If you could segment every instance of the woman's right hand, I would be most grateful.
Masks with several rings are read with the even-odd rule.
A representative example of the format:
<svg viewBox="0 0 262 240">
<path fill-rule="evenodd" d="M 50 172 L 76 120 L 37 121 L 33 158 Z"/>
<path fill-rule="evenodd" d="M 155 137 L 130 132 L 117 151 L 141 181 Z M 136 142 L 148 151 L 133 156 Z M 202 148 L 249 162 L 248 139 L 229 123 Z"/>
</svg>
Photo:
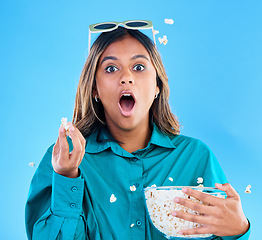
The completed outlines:
<svg viewBox="0 0 262 240">
<path fill-rule="evenodd" d="M 59 135 L 57 140 L 53 148 L 52 158 L 52 162 L 53 168 L 55 172 L 66 177 L 73 178 L 75 178 L 79 176 L 78 168 L 84 156 L 85 152 L 85 144 L 86 142 L 83 136 L 79 130 L 74 126 L 70 123 L 68 124 L 72 125 L 69 128 L 69 135 L 72 140 L 73 146 L 73 151 L 69 153 L 69 146 L 67 140 L 66 132 L 63 126 L 60 126 L 59 131 Z"/>
</svg>

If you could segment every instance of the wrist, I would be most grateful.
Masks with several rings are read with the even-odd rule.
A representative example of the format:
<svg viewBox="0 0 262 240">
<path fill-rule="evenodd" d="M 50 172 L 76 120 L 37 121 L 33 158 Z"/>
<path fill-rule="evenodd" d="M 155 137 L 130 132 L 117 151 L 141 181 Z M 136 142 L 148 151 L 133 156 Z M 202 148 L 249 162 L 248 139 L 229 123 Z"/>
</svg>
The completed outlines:
<svg viewBox="0 0 262 240">
<path fill-rule="evenodd" d="M 249 229 L 250 225 L 249 221 L 245 218 L 241 225 L 241 233 L 239 234 L 245 234 Z"/>
<path fill-rule="evenodd" d="M 65 177 L 71 178 L 75 178 L 79 177 L 79 172 L 78 167 L 76 170 L 68 172 L 60 171 L 62 172 L 54 170 L 56 173 Z"/>
</svg>

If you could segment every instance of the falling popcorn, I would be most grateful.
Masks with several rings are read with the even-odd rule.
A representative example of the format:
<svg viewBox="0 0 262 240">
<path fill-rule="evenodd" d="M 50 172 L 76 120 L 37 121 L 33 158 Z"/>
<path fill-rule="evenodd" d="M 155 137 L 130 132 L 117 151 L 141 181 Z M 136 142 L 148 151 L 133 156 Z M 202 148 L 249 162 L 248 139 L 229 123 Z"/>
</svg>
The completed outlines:
<svg viewBox="0 0 262 240">
<path fill-rule="evenodd" d="M 251 189 L 250 191 L 251 185 L 248 185 L 246 188 L 245 193 L 251 193 Z"/>
<path fill-rule="evenodd" d="M 174 22 L 174 20 L 172 19 L 165 19 L 165 23 L 168 24 L 172 25 Z"/>
<path fill-rule="evenodd" d="M 197 183 L 200 184 L 204 183 L 203 182 L 203 178 L 202 177 L 198 177 L 197 179 Z"/>
<path fill-rule="evenodd" d="M 154 185 L 151 185 L 151 187 L 156 187 L 156 184 L 152 184 Z"/>
<path fill-rule="evenodd" d="M 172 183 L 173 182 L 173 178 L 171 177 L 169 177 L 169 179 Z"/>
<path fill-rule="evenodd" d="M 116 201 L 117 199 L 113 193 L 110 198 L 110 202 L 112 203 Z"/>
<path fill-rule="evenodd" d="M 197 180 L 197 184 L 199 184 L 198 187 L 204 187 L 203 182 L 203 178 L 202 177 L 198 177 Z"/>
<path fill-rule="evenodd" d="M 29 165 L 29 166 L 34 167 L 35 165 L 35 163 L 34 162 L 30 162 Z"/>
<path fill-rule="evenodd" d="M 136 187 L 133 185 L 134 186 L 130 186 L 130 191 L 136 191 Z"/>
<path fill-rule="evenodd" d="M 159 33 L 159 31 L 157 30 L 153 30 L 153 34 L 155 35 Z"/>
<path fill-rule="evenodd" d="M 133 222 L 130 226 L 131 228 L 134 227 L 134 223 Z"/>
<path fill-rule="evenodd" d="M 161 45 L 163 43 L 165 46 L 167 44 L 168 40 L 167 41 L 167 37 L 165 34 L 162 39 L 160 36 L 158 39 Z"/>
<path fill-rule="evenodd" d="M 66 135 L 69 136 L 69 129 L 70 125 L 67 121 L 67 118 L 62 117 L 64 118 L 61 119 L 61 123 L 64 128 L 66 131 Z"/>
</svg>

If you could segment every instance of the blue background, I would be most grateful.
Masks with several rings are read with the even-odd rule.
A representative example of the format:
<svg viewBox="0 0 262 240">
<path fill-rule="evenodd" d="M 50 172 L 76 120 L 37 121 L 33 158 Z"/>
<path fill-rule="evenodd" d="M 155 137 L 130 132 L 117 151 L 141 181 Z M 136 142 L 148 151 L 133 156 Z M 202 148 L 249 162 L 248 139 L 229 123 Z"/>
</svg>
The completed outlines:
<svg viewBox="0 0 262 240">
<path fill-rule="evenodd" d="M 56 140 L 61 117 L 72 118 L 76 88 L 87 55 L 88 37 L 88 26 L 93 23 L 112 20 L 117 21 L 132 19 L 148 19 L 153 21 L 154 29 L 161 31 L 156 37 L 167 35 L 168 41 L 166 46 L 158 42 L 157 46 L 161 54 L 169 79 L 171 91 L 170 102 L 173 111 L 179 118 L 182 128 L 182 134 L 198 138 L 210 146 L 219 160 L 230 182 L 240 194 L 244 211 L 252 224 L 252 240 L 260 240 L 262 190 L 261 186 L 262 114 L 261 108 L 262 102 L 261 94 L 262 90 L 262 1 L 224 0 L 115 1 L 111 0 L 93 1 L 49 1 L 1 1 L 0 14 L 0 42 L 1 116 L 0 120 L 1 132 L 1 157 L 0 240 L 26 239 L 24 227 L 24 207 L 31 179 L 46 149 Z M 244 194 L 245 189 L 248 184 L 252 185 L 252 194 Z M 175 21 L 173 25 L 164 24 L 164 18 L 171 18 Z M 28 162 L 35 162 L 36 167 L 30 167 Z"/>
</svg>

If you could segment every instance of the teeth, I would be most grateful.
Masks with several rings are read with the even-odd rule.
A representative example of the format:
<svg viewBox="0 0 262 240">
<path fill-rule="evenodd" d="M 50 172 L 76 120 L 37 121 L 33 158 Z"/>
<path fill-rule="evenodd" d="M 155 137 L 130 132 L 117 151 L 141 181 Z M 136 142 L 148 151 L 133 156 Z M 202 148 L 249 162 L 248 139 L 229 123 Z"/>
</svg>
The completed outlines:
<svg viewBox="0 0 262 240">
<path fill-rule="evenodd" d="M 124 94 L 121 96 L 131 96 L 131 94 Z"/>
</svg>

